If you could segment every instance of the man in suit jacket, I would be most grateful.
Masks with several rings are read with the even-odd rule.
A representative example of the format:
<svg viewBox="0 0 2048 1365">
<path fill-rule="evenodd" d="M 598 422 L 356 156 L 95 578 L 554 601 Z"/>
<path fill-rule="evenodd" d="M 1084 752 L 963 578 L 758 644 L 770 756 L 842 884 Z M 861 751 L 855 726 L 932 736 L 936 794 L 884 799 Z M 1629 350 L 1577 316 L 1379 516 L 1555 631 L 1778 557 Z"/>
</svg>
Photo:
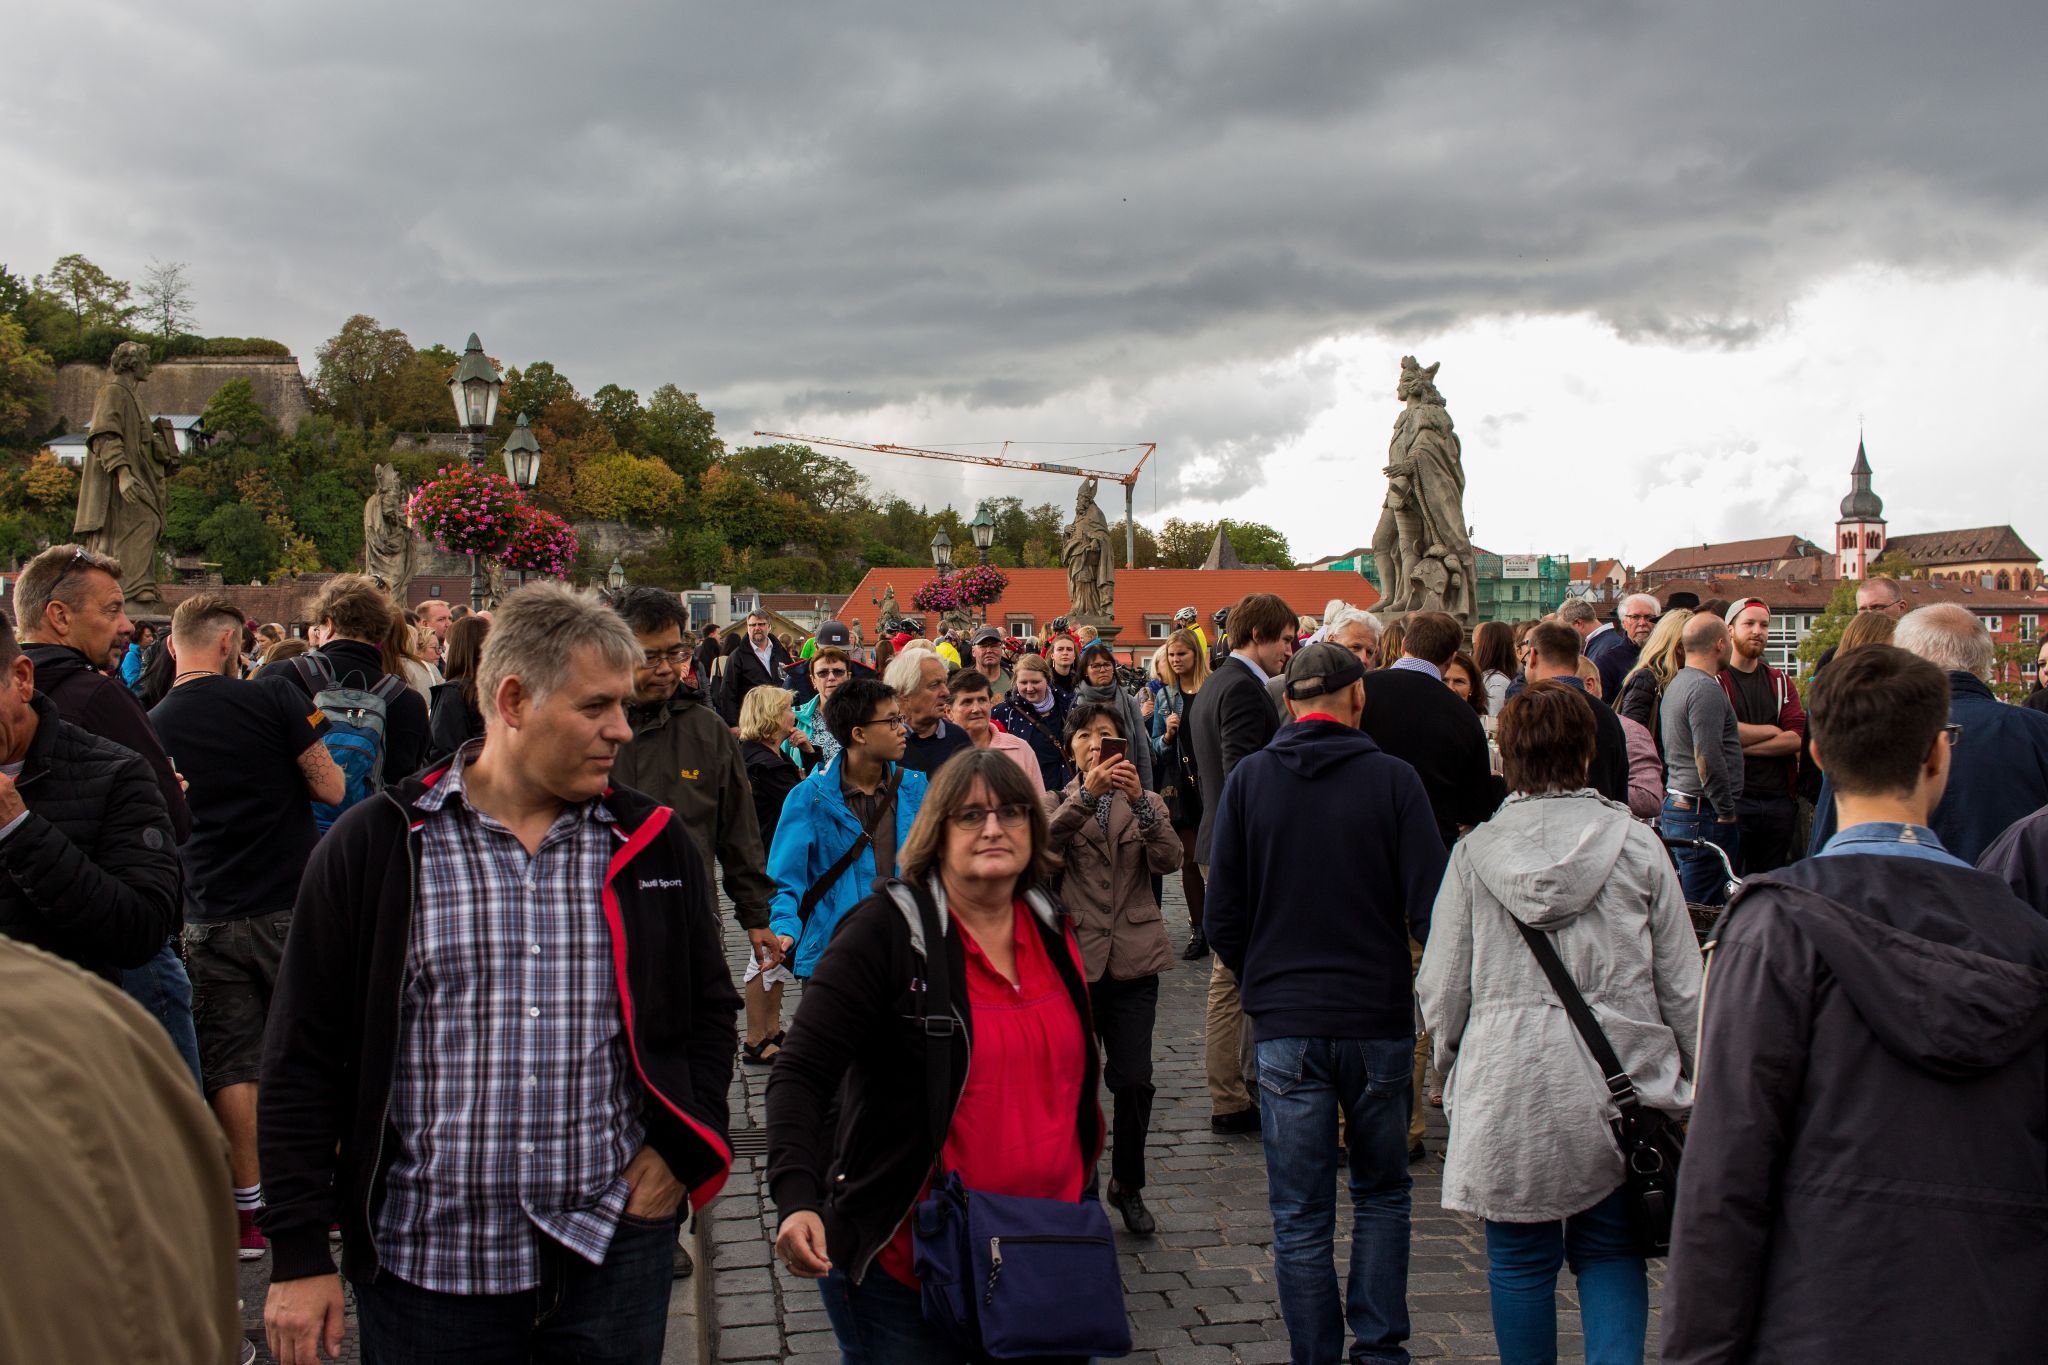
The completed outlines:
<svg viewBox="0 0 2048 1365">
<path fill-rule="evenodd" d="M 731 728 L 738 725 L 740 707 L 748 691 L 758 686 L 786 687 L 784 671 L 792 662 L 786 647 L 771 635 L 769 620 L 763 612 L 755 611 L 745 619 L 746 636 L 725 660 L 723 684 L 718 693 L 718 710 Z"/>
<path fill-rule="evenodd" d="M 1275 594 L 1255 593 L 1244 597 L 1229 613 L 1226 635 L 1231 651 L 1195 695 L 1186 719 L 1203 807 L 1196 843 L 1196 858 L 1206 879 L 1214 814 L 1229 774 L 1243 758 L 1263 748 L 1279 728 L 1280 719 L 1267 692 L 1267 680 L 1281 672 L 1292 652 L 1298 620 L 1289 605 Z M 1259 1112 L 1245 1080 L 1252 1070 L 1244 1055 L 1250 1032 L 1244 1028 L 1236 981 L 1218 959 L 1213 963 L 1207 1006 L 1205 1067 L 1212 1101 L 1211 1130 L 1221 1133 L 1259 1132 Z"/>
<path fill-rule="evenodd" d="M 1386 668 L 1365 676 L 1367 707 L 1362 727 L 1383 750 L 1411 764 L 1421 777 L 1446 847 L 1452 846 L 1460 831 L 1488 819 L 1506 794 L 1503 782 L 1493 774 L 1484 729 L 1475 711 L 1444 684 L 1441 675 L 1462 642 L 1462 629 L 1454 618 L 1442 612 L 1416 612 L 1405 620 L 1401 657 Z"/>
<path fill-rule="evenodd" d="M 1573 599 L 1562 606 L 1557 614 L 1560 622 L 1569 627 L 1579 636 L 1583 653 L 1599 670 L 1603 697 L 1618 699 L 1622 682 L 1638 658 L 1638 643 L 1610 623 L 1600 622 L 1593 605 L 1581 599 Z"/>
<path fill-rule="evenodd" d="M 1533 627 L 1525 642 L 1534 649 L 1534 658 L 1524 675 L 1531 682 L 1549 679 L 1581 691 L 1593 707 L 1596 723 L 1596 748 L 1586 783 L 1608 799 L 1627 806 L 1629 765 L 1626 738 L 1619 719 L 1602 697 L 1593 695 L 1580 671 L 1580 643 L 1577 634 L 1567 626 L 1546 622 Z"/>
</svg>

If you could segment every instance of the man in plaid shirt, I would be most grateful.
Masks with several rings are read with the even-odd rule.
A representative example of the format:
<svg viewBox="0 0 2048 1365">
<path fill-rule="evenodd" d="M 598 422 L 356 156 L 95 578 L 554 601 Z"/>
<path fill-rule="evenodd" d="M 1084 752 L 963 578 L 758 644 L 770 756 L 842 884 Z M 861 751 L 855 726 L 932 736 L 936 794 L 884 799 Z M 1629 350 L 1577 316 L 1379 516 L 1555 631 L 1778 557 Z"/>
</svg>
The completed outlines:
<svg viewBox="0 0 2048 1365">
<path fill-rule="evenodd" d="M 269 1201 L 262 1221 L 275 1259 L 265 1327 L 281 1365 L 306 1365 L 340 1346 L 344 1299 L 326 1244 L 329 1225 L 342 1227 L 343 1269 L 355 1286 L 366 1362 L 524 1359 L 651 1365 L 661 1356 L 681 1200 L 700 1206 L 716 1195 L 731 1162 L 725 1135 L 737 1007 L 699 852 L 671 810 L 609 780 L 642 651 L 629 628 L 601 602 L 554 583 L 520 589 L 497 611 L 478 676 L 487 732 L 440 767 L 349 810 L 316 850 L 301 888 L 266 1039 L 260 1125 Z"/>
</svg>

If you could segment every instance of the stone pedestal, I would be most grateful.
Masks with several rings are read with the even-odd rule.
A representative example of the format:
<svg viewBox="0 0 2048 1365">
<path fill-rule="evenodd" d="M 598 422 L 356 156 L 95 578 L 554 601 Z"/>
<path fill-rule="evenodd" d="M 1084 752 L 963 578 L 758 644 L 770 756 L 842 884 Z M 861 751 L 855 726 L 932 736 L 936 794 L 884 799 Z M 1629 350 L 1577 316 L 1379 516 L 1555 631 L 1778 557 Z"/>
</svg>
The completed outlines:
<svg viewBox="0 0 2048 1365">
<path fill-rule="evenodd" d="M 1072 615 L 1068 617 L 1070 628 L 1077 630 L 1084 625 L 1094 627 L 1098 638 L 1107 642 L 1114 643 L 1121 629 L 1120 624 L 1110 617 L 1079 615 Z"/>
</svg>

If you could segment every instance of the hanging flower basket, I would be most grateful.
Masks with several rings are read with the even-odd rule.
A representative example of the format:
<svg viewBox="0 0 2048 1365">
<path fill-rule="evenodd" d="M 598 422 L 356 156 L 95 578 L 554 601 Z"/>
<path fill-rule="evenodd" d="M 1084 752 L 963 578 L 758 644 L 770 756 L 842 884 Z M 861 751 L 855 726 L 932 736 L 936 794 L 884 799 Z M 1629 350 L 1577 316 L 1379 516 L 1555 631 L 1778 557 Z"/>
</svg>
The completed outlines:
<svg viewBox="0 0 2048 1365">
<path fill-rule="evenodd" d="M 950 574 L 943 578 L 931 578 L 913 594 L 911 605 L 920 610 L 935 612 L 958 611 L 997 602 L 1010 584 L 1007 575 L 994 565 L 976 565 Z"/>
<path fill-rule="evenodd" d="M 517 488 L 507 477 L 467 465 L 442 468 L 434 479 L 422 485 L 406 505 L 410 524 L 443 551 L 492 556 L 513 536 L 522 500 Z"/>
<path fill-rule="evenodd" d="M 551 512 L 522 503 L 513 516 L 514 531 L 511 538 L 495 557 L 506 569 L 522 573 L 536 573 L 564 579 L 579 552 L 579 540 L 573 528 L 561 517 Z"/>
</svg>

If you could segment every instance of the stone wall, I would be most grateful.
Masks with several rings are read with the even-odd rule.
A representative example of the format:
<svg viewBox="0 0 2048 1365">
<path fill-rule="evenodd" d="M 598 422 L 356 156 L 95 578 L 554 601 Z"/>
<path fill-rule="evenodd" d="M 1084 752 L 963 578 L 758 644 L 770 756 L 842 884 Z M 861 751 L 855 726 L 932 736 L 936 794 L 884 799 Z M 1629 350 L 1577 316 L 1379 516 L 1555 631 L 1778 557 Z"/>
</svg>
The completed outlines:
<svg viewBox="0 0 2048 1365">
<path fill-rule="evenodd" d="M 311 412 L 306 385 L 296 358 L 287 356 L 245 356 L 241 357 L 179 357 L 154 365 L 150 377 L 139 387 L 143 410 L 152 414 L 200 414 L 223 384 L 236 379 L 249 379 L 258 405 L 287 433 Z M 83 432 L 89 427 L 94 397 L 104 377 L 105 367 L 76 362 L 62 366 L 56 374 L 50 408 L 64 420 L 68 432 Z"/>
</svg>

